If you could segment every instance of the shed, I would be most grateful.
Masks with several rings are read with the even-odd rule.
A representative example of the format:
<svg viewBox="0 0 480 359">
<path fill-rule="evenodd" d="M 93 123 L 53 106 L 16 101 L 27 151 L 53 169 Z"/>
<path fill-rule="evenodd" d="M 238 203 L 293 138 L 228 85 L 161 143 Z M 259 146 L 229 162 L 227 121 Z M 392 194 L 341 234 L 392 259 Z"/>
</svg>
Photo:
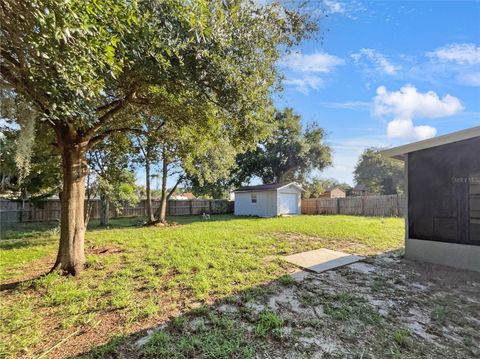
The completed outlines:
<svg viewBox="0 0 480 359">
<path fill-rule="evenodd" d="M 321 197 L 328 198 L 344 198 L 346 197 L 346 193 L 340 187 L 336 186 L 330 186 L 332 187 L 328 187 L 325 191 L 321 196 Z"/>
<path fill-rule="evenodd" d="M 405 161 L 406 193 L 406 231 L 405 256 L 410 259 L 419 260 L 465 269 L 480 271 L 480 126 L 426 140 L 417 142 L 383 151 L 382 155 Z"/>
<path fill-rule="evenodd" d="M 263 217 L 271 217 L 285 214 L 294 215 L 301 214 L 301 194 L 303 190 L 298 184 L 291 182 L 292 183 L 271 184 L 248 186 L 238 188 L 235 192 L 235 198 L 234 211 L 235 215 L 247 215 Z"/>
</svg>

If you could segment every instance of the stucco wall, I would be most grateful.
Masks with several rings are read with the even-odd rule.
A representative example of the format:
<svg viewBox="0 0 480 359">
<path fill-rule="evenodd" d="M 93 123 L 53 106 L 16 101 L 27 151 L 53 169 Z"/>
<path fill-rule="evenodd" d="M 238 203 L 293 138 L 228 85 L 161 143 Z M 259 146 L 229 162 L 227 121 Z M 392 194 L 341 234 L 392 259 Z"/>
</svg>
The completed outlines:
<svg viewBox="0 0 480 359">
<path fill-rule="evenodd" d="M 405 257 L 412 260 L 422 261 L 439 264 L 447 266 L 480 272 L 480 246 L 426 240 L 410 239 L 406 239 L 405 253 Z"/>
</svg>

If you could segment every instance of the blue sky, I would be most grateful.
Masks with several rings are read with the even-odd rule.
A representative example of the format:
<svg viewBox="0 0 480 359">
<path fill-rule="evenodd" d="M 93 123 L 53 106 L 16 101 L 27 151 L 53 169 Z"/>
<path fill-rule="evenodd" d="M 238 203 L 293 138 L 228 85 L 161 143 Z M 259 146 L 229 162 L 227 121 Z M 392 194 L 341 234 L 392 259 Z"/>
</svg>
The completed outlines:
<svg viewBox="0 0 480 359">
<path fill-rule="evenodd" d="M 291 107 L 302 116 L 304 123 L 315 122 L 327 131 L 327 141 L 334 151 L 333 166 L 316 175 L 335 178 L 343 182 L 353 183 L 352 171 L 362 151 L 367 147 L 388 147 L 440 135 L 474 126 L 480 125 L 480 1 L 346 1 L 326 0 L 315 4 L 315 10 L 329 15 L 319 18 L 320 34 L 316 38 L 303 43 L 290 55 L 282 59 L 279 65 L 285 74 L 284 92 L 276 98 L 277 107 Z"/>
</svg>

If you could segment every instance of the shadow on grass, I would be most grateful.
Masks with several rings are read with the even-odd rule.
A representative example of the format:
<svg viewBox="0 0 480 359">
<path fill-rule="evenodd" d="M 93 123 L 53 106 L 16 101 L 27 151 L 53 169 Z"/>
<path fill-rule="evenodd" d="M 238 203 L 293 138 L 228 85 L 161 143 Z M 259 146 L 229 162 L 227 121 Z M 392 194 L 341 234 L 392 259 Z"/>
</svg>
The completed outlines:
<svg viewBox="0 0 480 359">
<path fill-rule="evenodd" d="M 74 357 L 87 359 L 100 358 L 251 358 L 257 358 L 258 352 L 292 352 L 291 348 L 293 344 L 292 340 L 282 335 L 282 328 L 291 324 L 269 308 L 267 304 L 268 295 L 274 292 L 276 288 L 294 286 L 296 281 L 290 276 L 283 276 L 268 283 L 247 289 L 241 292 L 208 305 L 202 305 L 195 307 L 180 315 L 172 317 L 156 326 L 128 335 L 113 337 L 109 342 Z M 293 352 L 298 357 L 307 357 L 312 350 L 308 348 L 298 347 Z"/>
<path fill-rule="evenodd" d="M 36 238 L 47 234 L 58 235 L 59 229 L 59 221 L 51 221 L 47 222 L 32 222 L 5 224 L 0 227 L 0 243 L 4 240 L 21 239 Z M 167 222 L 171 224 L 185 225 L 200 222 L 211 222 L 235 220 L 247 219 L 251 220 L 257 217 L 236 216 L 227 214 L 228 215 L 211 215 L 210 220 L 204 220 L 201 215 L 189 216 L 171 216 L 167 217 Z M 144 217 L 128 217 L 124 218 L 112 218 L 108 227 L 100 226 L 99 220 L 91 220 L 88 225 L 88 231 L 92 231 L 114 229 L 133 227 L 142 227 L 145 223 Z"/>
<path fill-rule="evenodd" d="M 306 277 L 313 272 L 307 270 L 280 276 L 270 282 L 250 288 L 211 304 L 195 307 L 156 326 L 129 335 L 113 337 L 109 342 L 76 356 L 83 359 L 104 358 L 252 358 L 264 357 L 279 358 L 283 357 L 298 358 L 322 357 L 327 358 L 335 357 L 335 346 L 318 347 L 329 329 L 325 329 L 338 319 L 342 321 L 359 321 L 359 327 L 363 325 L 378 326 L 379 330 L 384 330 L 382 319 L 376 310 L 363 299 L 352 293 L 333 294 L 326 292 L 319 295 L 315 290 L 307 289 L 309 281 L 304 282 Z M 391 255 L 397 255 L 399 251 L 392 251 Z M 335 319 L 327 319 L 325 313 Z M 345 267 L 344 265 L 332 270 Z"/>
<path fill-rule="evenodd" d="M 3 284 L 0 284 L 0 292 L 5 291 L 18 289 L 30 283 L 32 283 L 36 280 L 40 279 L 43 277 L 47 276 L 50 272 L 46 272 L 46 273 L 41 274 L 27 279 Z"/>
</svg>

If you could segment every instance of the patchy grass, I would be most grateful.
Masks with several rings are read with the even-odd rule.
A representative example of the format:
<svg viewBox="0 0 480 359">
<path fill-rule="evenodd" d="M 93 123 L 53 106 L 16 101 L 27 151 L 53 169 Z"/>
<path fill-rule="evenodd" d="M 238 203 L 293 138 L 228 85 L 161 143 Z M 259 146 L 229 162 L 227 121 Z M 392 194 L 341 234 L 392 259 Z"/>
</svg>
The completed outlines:
<svg viewBox="0 0 480 359">
<path fill-rule="evenodd" d="M 403 220 L 394 218 L 373 218 L 346 216 L 307 216 L 265 219 L 227 216 L 213 216 L 211 221 L 200 221 L 197 216 L 172 218 L 178 225 L 164 228 L 156 227 L 141 227 L 138 219 L 114 220 L 110 229 L 100 229 L 94 221 L 86 235 L 87 269 L 77 278 L 59 276 L 55 273 L 40 277 L 38 275 L 47 272 L 55 259 L 58 237 L 55 226 L 22 225 L 1 233 L 0 282 L 5 283 L 24 281 L 15 287 L 1 292 L 0 323 L 0 357 L 32 356 L 41 354 L 55 346 L 47 357 L 60 357 L 81 352 L 109 341 L 111 337 L 139 331 L 196 306 L 229 297 L 241 291 L 251 298 L 268 295 L 259 285 L 278 279 L 284 287 L 292 287 L 294 281 L 286 275 L 291 267 L 280 258 L 284 255 L 322 247 L 366 255 L 400 247 L 403 237 Z M 218 331 L 208 332 L 193 332 L 189 340 L 178 341 L 178 333 L 158 338 L 159 342 L 165 342 L 166 358 L 176 351 L 185 356 L 213 357 L 222 350 L 236 357 L 247 357 L 254 349 L 245 343 L 246 333 L 225 329 L 231 324 L 208 319 Z M 357 316 L 355 304 L 346 302 L 348 307 L 341 309 L 351 316 Z M 211 343 L 207 354 L 200 346 L 200 342 Z M 262 326 L 268 333 L 271 317 Z M 187 345 L 191 338 L 193 347 Z"/>
<path fill-rule="evenodd" d="M 275 313 L 271 311 L 264 311 L 260 313 L 257 325 L 256 324 L 255 332 L 258 336 L 263 337 L 270 333 L 274 330 L 282 327 L 284 320 Z"/>
<path fill-rule="evenodd" d="M 479 338 L 477 329 L 479 317 L 478 307 L 465 304 L 478 304 L 480 279 L 475 273 L 464 272 L 441 268 L 435 270 L 439 278 L 426 278 L 421 266 L 398 258 L 387 260 L 383 257 L 372 257 L 366 265 L 375 270 L 368 273 L 355 271 L 360 267 L 347 266 L 319 274 L 311 273 L 293 285 L 285 286 L 279 280 L 249 289 L 244 292 L 230 296 L 219 302 L 199 307 L 175 317 L 150 331 L 123 337 L 83 355 L 82 358 L 117 357 L 137 359 L 146 358 L 326 358 L 479 358 Z M 372 297 L 369 284 L 380 276 L 393 282 L 396 277 L 403 276 L 405 281 L 394 285 L 403 295 L 398 295 L 391 292 L 379 292 Z M 455 315 L 459 320 L 441 326 L 433 319 L 429 321 L 429 314 L 439 312 L 432 308 L 448 301 L 451 311 L 464 311 Z M 451 281 L 456 282 L 449 289 L 455 298 L 445 296 L 444 287 Z"/>
</svg>

